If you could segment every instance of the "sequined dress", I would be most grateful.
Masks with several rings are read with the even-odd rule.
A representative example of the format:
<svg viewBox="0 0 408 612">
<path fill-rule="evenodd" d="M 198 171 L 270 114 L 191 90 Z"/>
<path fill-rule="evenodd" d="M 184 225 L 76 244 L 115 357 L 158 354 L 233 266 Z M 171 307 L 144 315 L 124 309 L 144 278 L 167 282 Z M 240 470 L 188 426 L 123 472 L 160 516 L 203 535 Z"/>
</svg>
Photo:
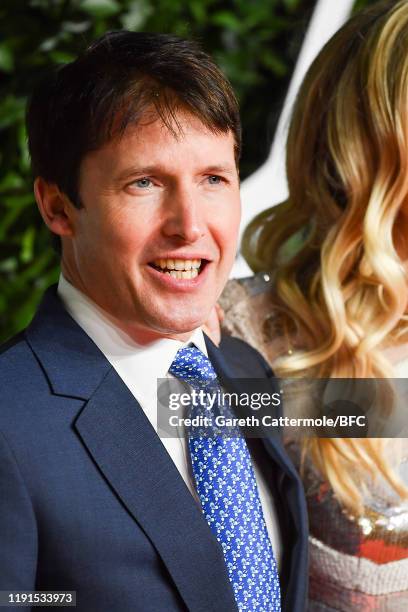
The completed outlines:
<svg viewBox="0 0 408 612">
<path fill-rule="evenodd" d="M 385 482 L 378 480 L 367 485 L 368 493 L 364 499 L 365 510 L 362 517 L 354 517 L 348 514 L 336 498 L 327 482 L 323 479 L 310 460 L 306 459 L 301 472 L 307 501 L 310 527 L 309 548 L 310 567 L 308 612 L 354 611 L 408 612 L 408 503 L 400 499 Z M 285 334 L 274 321 L 271 309 L 273 282 L 269 275 L 257 275 L 252 278 L 229 282 L 221 298 L 221 304 L 226 315 L 223 326 L 226 331 L 247 341 L 257 348 L 273 364 L 273 355 L 279 354 L 285 346 Z M 401 447 L 398 471 L 403 481 L 408 485 L 408 439 L 398 441 Z M 289 439 L 285 445 L 296 467 L 300 467 L 300 448 L 297 442 Z M 396 367 L 397 376 L 408 379 L 408 359 L 399 363 Z M 264 335 L 265 321 L 268 326 L 268 338 Z M 272 346 L 269 336 L 274 338 Z"/>
</svg>

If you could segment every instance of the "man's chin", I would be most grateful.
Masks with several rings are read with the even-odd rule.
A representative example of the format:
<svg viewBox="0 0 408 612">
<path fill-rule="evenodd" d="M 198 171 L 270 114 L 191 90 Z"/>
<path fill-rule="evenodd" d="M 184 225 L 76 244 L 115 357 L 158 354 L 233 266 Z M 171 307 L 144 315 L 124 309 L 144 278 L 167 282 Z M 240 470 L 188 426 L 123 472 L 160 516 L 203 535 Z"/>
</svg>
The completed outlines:
<svg viewBox="0 0 408 612">
<path fill-rule="evenodd" d="M 209 315 L 209 314 L 206 310 L 205 312 L 192 314 L 193 313 L 182 313 L 177 316 L 168 317 L 168 316 L 162 318 L 156 321 L 155 327 L 156 331 L 167 337 L 188 336 L 205 323 Z"/>
</svg>

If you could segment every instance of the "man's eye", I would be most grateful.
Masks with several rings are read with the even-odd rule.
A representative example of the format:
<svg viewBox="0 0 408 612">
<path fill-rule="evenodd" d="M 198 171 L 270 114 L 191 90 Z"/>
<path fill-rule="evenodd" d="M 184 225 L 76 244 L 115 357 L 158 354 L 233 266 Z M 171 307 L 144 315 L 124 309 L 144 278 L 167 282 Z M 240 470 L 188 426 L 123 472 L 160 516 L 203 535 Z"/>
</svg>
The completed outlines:
<svg viewBox="0 0 408 612">
<path fill-rule="evenodd" d="M 145 189 L 151 187 L 152 183 L 152 182 L 149 178 L 143 177 L 143 178 L 135 180 L 133 184 L 140 188 Z"/>
<path fill-rule="evenodd" d="M 208 182 L 212 185 L 216 185 L 220 184 L 223 180 L 222 177 L 221 177 L 217 175 L 210 175 L 212 176 L 208 176 Z"/>
</svg>

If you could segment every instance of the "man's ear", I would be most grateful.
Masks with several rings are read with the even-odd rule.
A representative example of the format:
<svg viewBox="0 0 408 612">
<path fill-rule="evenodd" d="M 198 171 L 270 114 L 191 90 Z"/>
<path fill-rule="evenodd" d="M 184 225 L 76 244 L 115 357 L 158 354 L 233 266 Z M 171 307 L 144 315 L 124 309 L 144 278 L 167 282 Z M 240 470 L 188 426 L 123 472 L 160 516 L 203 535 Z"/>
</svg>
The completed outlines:
<svg viewBox="0 0 408 612">
<path fill-rule="evenodd" d="M 34 192 L 36 201 L 41 215 L 45 223 L 52 232 L 60 236 L 73 236 L 73 225 L 72 218 L 74 213 L 73 206 L 66 195 L 60 190 L 56 184 L 47 182 L 41 177 L 37 177 L 34 183 Z"/>
</svg>

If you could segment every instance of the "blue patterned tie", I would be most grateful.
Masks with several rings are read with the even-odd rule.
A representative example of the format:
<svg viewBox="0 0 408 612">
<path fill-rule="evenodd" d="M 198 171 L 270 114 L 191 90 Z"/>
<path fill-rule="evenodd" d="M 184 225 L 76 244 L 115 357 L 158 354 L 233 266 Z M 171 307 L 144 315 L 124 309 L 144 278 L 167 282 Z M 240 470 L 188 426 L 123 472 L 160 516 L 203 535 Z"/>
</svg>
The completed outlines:
<svg viewBox="0 0 408 612">
<path fill-rule="evenodd" d="M 280 589 L 277 567 L 262 511 L 261 503 L 250 456 L 245 439 L 236 429 L 235 437 L 219 436 L 197 436 L 189 431 L 189 446 L 196 487 L 207 522 L 221 545 L 239 611 L 256 612 L 280 611 Z M 204 389 L 210 385 L 212 394 L 220 389 L 216 380 L 216 374 L 209 359 L 196 347 L 190 346 L 179 350 L 169 370 L 176 377 L 188 383 L 196 390 Z M 222 407 L 224 416 L 233 416 L 230 407 Z M 204 414 L 206 407 L 201 407 Z"/>
</svg>

